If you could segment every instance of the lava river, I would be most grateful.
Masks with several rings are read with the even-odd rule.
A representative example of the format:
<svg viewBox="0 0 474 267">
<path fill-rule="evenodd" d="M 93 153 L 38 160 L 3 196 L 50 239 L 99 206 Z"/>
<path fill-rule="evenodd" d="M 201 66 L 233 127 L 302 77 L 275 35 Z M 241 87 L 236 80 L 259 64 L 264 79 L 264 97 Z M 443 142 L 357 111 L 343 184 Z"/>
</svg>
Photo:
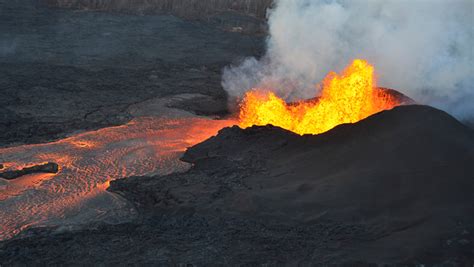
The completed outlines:
<svg viewBox="0 0 474 267">
<path fill-rule="evenodd" d="M 179 160 L 185 149 L 214 135 L 222 128 L 236 123 L 229 120 L 214 120 L 202 117 L 188 116 L 183 118 L 138 117 L 124 125 L 83 133 L 51 143 L 20 146 L 0 149 L 0 162 L 5 165 L 4 170 L 15 170 L 27 166 L 47 162 L 56 162 L 60 167 L 58 174 L 32 174 L 10 181 L 0 179 L 0 240 L 7 239 L 32 226 L 36 227 L 53 225 L 67 227 L 98 220 L 115 223 L 127 220 L 134 216 L 134 209 L 118 195 L 105 191 L 111 180 L 134 175 L 166 174 L 187 169 L 189 165 Z"/>
</svg>

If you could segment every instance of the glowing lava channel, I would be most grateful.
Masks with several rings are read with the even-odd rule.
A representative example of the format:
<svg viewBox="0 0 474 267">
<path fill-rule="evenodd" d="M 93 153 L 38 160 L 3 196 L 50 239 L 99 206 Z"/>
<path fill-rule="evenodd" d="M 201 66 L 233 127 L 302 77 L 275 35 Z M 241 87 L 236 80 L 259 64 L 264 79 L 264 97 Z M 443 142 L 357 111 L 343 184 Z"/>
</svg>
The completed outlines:
<svg viewBox="0 0 474 267">
<path fill-rule="evenodd" d="M 221 128 L 235 124 L 232 120 L 215 120 L 199 117 L 191 117 L 175 119 L 168 119 L 152 117 L 139 117 L 124 125 L 84 133 L 52 143 L 29 145 L 0 149 L 0 163 L 4 162 L 5 168 L 1 171 L 20 169 L 26 166 L 55 161 L 60 167 L 58 174 L 32 174 L 10 181 L 0 179 L 0 240 L 9 238 L 32 226 L 53 226 L 76 225 L 99 220 L 114 223 L 130 219 L 134 211 L 131 206 L 117 195 L 106 191 L 110 181 L 123 177 L 156 174 L 166 174 L 187 169 L 190 165 L 178 160 L 186 148 L 203 141 L 218 132 Z"/>
<path fill-rule="evenodd" d="M 288 104 L 272 92 L 256 89 L 247 92 L 241 104 L 239 118 L 239 127 L 246 128 L 254 125 L 263 126 L 269 124 L 283 128 L 299 134 L 317 134 L 327 131 L 340 124 L 347 123 L 354 123 L 383 110 L 392 108 L 400 103 L 389 95 L 377 90 L 374 75 L 374 67 L 364 60 L 356 59 L 339 75 L 333 72 L 329 73 L 324 80 L 320 96 L 315 99 Z"/>
</svg>

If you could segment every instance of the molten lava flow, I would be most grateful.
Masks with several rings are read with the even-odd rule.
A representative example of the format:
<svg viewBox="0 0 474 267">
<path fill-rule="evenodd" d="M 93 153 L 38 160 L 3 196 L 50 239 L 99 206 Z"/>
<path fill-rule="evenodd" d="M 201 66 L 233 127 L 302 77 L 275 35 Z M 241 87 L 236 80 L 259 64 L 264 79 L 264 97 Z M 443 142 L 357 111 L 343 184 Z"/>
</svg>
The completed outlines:
<svg viewBox="0 0 474 267">
<path fill-rule="evenodd" d="M 374 74 L 374 68 L 364 60 L 355 59 L 340 75 L 333 72 L 329 73 L 324 80 L 320 97 L 310 100 L 288 104 L 282 99 L 271 92 L 260 90 L 254 90 L 247 92 L 242 102 L 239 117 L 239 126 L 245 128 L 255 125 L 261 126 L 271 124 L 292 131 L 301 135 L 306 134 L 317 134 L 327 131 L 340 124 L 347 123 L 354 123 L 380 111 L 392 108 L 400 103 L 392 97 L 376 89 Z"/>
<path fill-rule="evenodd" d="M 8 181 L 0 178 L 0 240 L 7 239 L 32 226 L 80 224 L 96 220 L 106 220 L 119 221 L 130 216 L 130 206 L 119 197 L 105 191 L 111 180 L 125 177 L 157 174 L 161 175 L 187 170 L 190 165 L 179 160 L 186 148 L 194 145 L 214 135 L 221 129 L 235 124 L 234 120 L 214 120 L 198 117 L 189 117 L 173 119 L 158 117 L 138 117 L 126 124 L 78 134 L 55 142 L 6 148 L 0 148 L 0 163 L 4 165 L 2 171 L 12 171 L 48 162 L 56 162 L 60 168 L 57 174 L 43 173 L 30 174 Z"/>
</svg>

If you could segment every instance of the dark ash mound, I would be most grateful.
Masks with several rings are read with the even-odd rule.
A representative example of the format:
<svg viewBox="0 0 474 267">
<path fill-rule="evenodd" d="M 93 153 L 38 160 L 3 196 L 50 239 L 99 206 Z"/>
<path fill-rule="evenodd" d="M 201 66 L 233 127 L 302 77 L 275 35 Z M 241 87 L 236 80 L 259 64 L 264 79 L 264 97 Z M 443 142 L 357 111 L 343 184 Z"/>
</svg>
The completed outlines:
<svg viewBox="0 0 474 267">
<path fill-rule="evenodd" d="M 425 106 L 402 106 L 389 111 L 384 111 L 355 124 L 342 125 L 324 134 L 302 137 L 276 127 L 255 127 L 244 130 L 237 127 L 223 129 L 218 135 L 188 150 L 182 159 L 195 165 L 189 172 L 161 177 L 135 177 L 113 182 L 111 189 L 134 202 L 142 214 L 141 219 L 132 224 L 114 225 L 103 225 L 75 232 L 59 232 L 52 229 L 31 232 L 29 237 L 19 238 L 1 243 L 0 261 L 6 265 L 14 263 L 71 264 L 127 264 L 244 264 L 311 263 L 315 264 L 370 263 L 457 264 L 470 263 L 474 257 L 474 180 L 474 132 L 444 112 Z"/>
</svg>

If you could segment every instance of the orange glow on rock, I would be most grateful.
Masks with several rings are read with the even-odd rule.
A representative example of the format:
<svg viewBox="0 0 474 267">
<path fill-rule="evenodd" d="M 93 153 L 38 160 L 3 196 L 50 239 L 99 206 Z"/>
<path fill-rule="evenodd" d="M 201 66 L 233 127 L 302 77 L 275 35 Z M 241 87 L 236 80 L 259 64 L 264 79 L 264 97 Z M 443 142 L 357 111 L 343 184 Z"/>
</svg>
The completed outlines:
<svg viewBox="0 0 474 267">
<path fill-rule="evenodd" d="M 349 123 L 354 123 L 383 110 L 393 108 L 401 103 L 377 89 L 374 74 L 374 67 L 364 60 L 356 59 L 339 75 L 331 71 L 323 81 L 323 86 L 320 96 L 314 99 L 289 104 L 271 92 L 257 89 L 247 92 L 240 106 L 239 121 L 239 127 L 246 128 L 254 125 L 263 126 L 269 124 L 283 128 L 299 134 L 318 134 L 327 131 L 340 124 Z"/>
<path fill-rule="evenodd" d="M 72 140 L 71 139 L 70 144 L 78 148 L 82 148 L 86 149 L 93 148 L 97 146 L 98 145 L 93 142 L 84 140 Z"/>
</svg>

